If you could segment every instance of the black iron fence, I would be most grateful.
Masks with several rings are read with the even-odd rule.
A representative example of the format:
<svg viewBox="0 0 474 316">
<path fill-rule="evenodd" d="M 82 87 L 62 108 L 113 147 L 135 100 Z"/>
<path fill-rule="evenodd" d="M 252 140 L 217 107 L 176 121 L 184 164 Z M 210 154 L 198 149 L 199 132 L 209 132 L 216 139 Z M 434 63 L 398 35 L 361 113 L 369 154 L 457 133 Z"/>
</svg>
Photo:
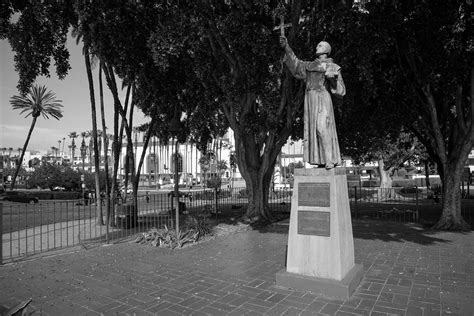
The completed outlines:
<svg viewBox="0 0 474 316">
<path fill-rule="evenodd" d="M 174 211 L 174 194 L 171 190 L 154 192 L 139 192 L 137 207 L 130 201 L 115 200 L 113 204 L 114 215 L 107 226 L 106 205 L 105 200 L 84 199 L 63 201 L 43 200 L 36 204 L 27 204 L 11 202 L 0 203 L 0 264 L 23 259 L 38 254 L 70 247 L 89 247 L 128 237 L 153 228 L 176 228 L 176 215 Z M 432 192 L 417 188 L 395 188 L 387 189 L 358 187 L 348 188 L 352 217 L 407 222 L 435 222 L 441 214 L 441 198 Z M 239 217 L 244 213 L 248 204 L 248 194 L 245 188 L 222 189 L 179 190 L 179 208 L 180 226 L 184 224 L 186 217 L 206 213 L 211 220 L 226 217 Z M 290 213 L 292 189 L 271 191 L 269 197 L 269 207 L 274 212 Z M 474 199 L 463 199 L 462 204 L 462 215 L 474 228 Z"/>
<path fill-rule="evenodd" d="M 37 203 L 30 204 L 11 202 L 0 202 L 0 264 L 26 258 L 38 254 L 71 247 L 85 247 L 120 239 L 154 228 L 176 228 L 176 215 L 174 211 L 174 193 L 170 191 L 161 191 L 151 193 L 139 192 L 137 207 L 133 207 L 133 201 L 118 199 L 111 202 L 114 212 L 108 224 L 105 199 L 86 199 L 62 201 L 50 200 L 41 200 Z M 245 211 L 245 207 L 248 203 L 248 196 L 245 188 L 225 189 L 179 190 L 179 208 L 180 226 L 185 223 L 186 217 L 195 215 L 199 213 L 207 213 L 210 219 L 215 219 L 224 216 L 241 216 Z M 277 191 L 270 194 L 269 203 L 272 210 L 289 211 L 290 207 L 291 191 Z"/>
<path fill-rule="evenodd" d="M 351 208 L 352 218 L 364 218 L 405 222 L 420 222 L 428 225 L 433 224 L 440 218 L 442 210 L 442 202 L 440 193 L 436 191 L 428 190 L 424 187 L 397 187 L 393 188 L 365 187 L 355 186 L 348 189 Z M 466 222 L 468 222 L 474 228 L 474 197 L 467 192 L 462 192 L 461 207 L 461 214 Z"/>
</svg>

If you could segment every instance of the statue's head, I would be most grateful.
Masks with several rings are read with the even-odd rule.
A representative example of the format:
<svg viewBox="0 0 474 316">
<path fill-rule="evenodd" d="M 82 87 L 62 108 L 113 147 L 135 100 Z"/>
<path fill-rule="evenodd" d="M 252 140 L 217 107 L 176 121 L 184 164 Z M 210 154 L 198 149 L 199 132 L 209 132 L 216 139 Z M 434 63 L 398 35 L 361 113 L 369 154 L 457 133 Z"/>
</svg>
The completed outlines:
<svg viewBox="0 0 474 316">
<path fill-rule="evenodd" d="M 316 54 L 319 55 L 325 54 L 329 55 L 331 51 L 331 47 L 329 43 L 325 41 L 322 41 L 317 45 L 316 50 Z"/>
</svg>

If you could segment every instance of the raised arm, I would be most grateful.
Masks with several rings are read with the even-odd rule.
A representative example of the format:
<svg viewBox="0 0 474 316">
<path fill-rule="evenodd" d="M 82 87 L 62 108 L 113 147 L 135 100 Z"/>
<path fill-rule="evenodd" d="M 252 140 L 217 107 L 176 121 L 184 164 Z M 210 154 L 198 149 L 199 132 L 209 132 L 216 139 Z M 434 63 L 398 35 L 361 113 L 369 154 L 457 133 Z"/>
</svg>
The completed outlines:
<svg viewBox="0 0 474 316">
<path fill-rule="evenodd" d="M 298 79 L 306 79 L 306 62 L 304 62 L 298 59 L 289 45 L 287 41 L 286 37 L 280 37 L 280 44 L 285 50 L 285 55 L 283 59 L 283 61 L 287 66 L 292 75 Z"/>
</svg>

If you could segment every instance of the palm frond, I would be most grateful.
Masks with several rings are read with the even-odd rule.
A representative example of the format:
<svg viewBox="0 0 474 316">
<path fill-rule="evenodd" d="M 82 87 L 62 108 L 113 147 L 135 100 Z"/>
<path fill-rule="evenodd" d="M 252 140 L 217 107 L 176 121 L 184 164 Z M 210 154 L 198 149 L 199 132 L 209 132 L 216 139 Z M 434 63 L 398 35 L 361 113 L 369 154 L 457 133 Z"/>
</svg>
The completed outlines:
<svg viewBox="0 0 474 316">
<path fill-rule="evenodd" d="M 29 93 L 25 96 L 20 96 L 16 95 L 10 98 L 10 102 L 14 110 L 20 110 L 20 114 L 27 113 L 25 117 L 31 116 L 36 117 L 42 116 L 47 119 L 51 116 L 59 120 L 63 116 L 61 108 L 64 106 L 59 102 L 63 101 L 56 99 L 56 95 L 51 91 L 47 91 L 47 88 L 44 86 L 35 85 L 30 89 Z"/>
</svg>

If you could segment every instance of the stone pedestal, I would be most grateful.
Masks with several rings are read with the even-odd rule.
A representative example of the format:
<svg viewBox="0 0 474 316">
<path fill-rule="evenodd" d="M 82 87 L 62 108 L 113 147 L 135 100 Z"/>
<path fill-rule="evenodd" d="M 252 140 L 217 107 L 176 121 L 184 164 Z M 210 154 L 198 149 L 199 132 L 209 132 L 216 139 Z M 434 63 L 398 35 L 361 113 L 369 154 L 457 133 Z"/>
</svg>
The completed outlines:
<svg viewBox="0 0 474 316">
<path fill-rule="evenodd" d="M 354 262 L 354 249 L 346 174 L 345 168 L 336 168 L 328 170 L 321 168 L 313 168 L 311 169 L 295 169 L 295 175 L 290 220 L 286 269 L 277 273 L 276 278 L 277 285 L 300 290 L 306 290 L 316 293 L 339 298 L 349 298 L 358 285 L 363 275 L 363 266 Z"/>
</svg>

